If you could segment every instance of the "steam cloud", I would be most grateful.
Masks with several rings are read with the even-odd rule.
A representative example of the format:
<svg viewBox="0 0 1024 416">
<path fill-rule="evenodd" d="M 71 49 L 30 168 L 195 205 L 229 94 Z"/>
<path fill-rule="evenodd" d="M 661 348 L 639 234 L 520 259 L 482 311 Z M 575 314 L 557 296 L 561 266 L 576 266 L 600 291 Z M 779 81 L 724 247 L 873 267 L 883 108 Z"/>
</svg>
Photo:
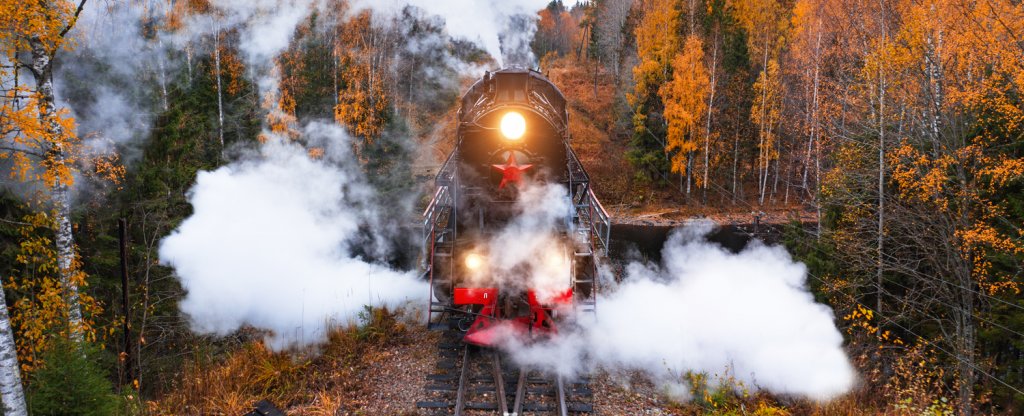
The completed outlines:
<svg viewBox="0 0 1024 416">
<path fill-rule="evenodd" d="M 485 1 L 469 0 L 440 1 L 434 0 L 389 0 L 385 1 L 359 0 L 355 2 L 356 8 L 370 8 L 379 12 L 395 14 L 406 5 L 414 6 L 445 19 L 447 32 L 454 38 L 463 38 L 481 45 L 502 67 L 514 65 L 532 67 L 536 65 L 536 59 L 529 46 L 536 29 L 536 12 L 544 8 L 549 2 L 545 0 L 489 0 Z"/>
<path fill-rule="evenodd" d="M 768 247 L 756 241 L 736 255 L 703 238 L 712 228 L 710 221 L 690 225 L 673 233 L 663 251 L 663 264 L 659 267 L 630 263 L 623 284 L 599 298 L 596 321 L 581 319 L 577 329 L 561 333 L 550 341 L 527 345 L 509 338 L 506 346 L 517 362 L 572 376 L 584 371 L 583 365 L 598 365 L 611 369 L 640 370 L 672 392 L 685 396 L 687 391 L 682 376 L 687 372 L 703 373 L 722 379 L 730 378 L 748 387 L 825 400 L 847 391 L 855 381 L 855 374 L 842 348 L 843 339 L 833 322 L 833 313 L 827 306 L 816 303 L 806 287 L 806 267 L 792 259 L 783 247 Z"/>
<path fill-rule="evenodd" d="M 714 226 L 710 221 L 693 223 L 674 232 L 664 246 L 662 265 L 656 266 L 634 262 L 628 265 L 623 283 L 604 292 L 598 300 L 596 320 L 578 315 L 577 326 L 564 326 L 553 339 L 527 344 L 511 329 L 504 338 L 503 345 L 518 363 L 572 377 L 598 366 L 613 370 L 640 370 L 672 394 L 685 397 L 689 393 L 683 378 L 686 372 L 705 373 L 714 379 L 737 381 L 746 387 L 825 400 L 847 391 L 855 381 L 854 371 L 842 348 L 843 338 L 834 323 L 830 307 L 816 303 L 806 287 L 807 269 L 802 263 L 796 262 L 782 246 L 769 247 L 756 240 L 737 254 L 704 239 Z M 523 182 L 516 203 L 517 214 L 507 225 L 475 249 L 486 253 L 489 266 L 469 283 L 485 287 L 499 287 L 508 294 L 534 288 L 542 303 L 563 292 L 570 284 L 568 252 L 556 229 L 573 208 L 563 185 Z"/>
<path fill-rule="evenodd" d="M 196 331 L 224 335 L 245 325 L 274 331 L 266 341 L 274 349 L 321 342 L 332 325 L 351 323 L 365 305 L 396 307 L 410 300 L 424 300 L 429 290 L 412 272 L 397 271 L 363 258 L 355 253 L 374 251 L 375 241 L 366 238 L 359 229 L 374 222 L 373 193 L 353 165 L 346 134 L 332 124 L 310 123 L 303 131 L 312 143 L 325 143 L 329 151 L 326 159 L 312 160 L 301 146 L 277 140 L 266 143 L 256 155 L 210 172 L 200 172 L 189 196 L 195 213 L 161 243 L 159 253 L 162 263 L 174 267 L 187 293 L 180 306 Z"/>
<path fill-rule="evenodd" d="M 598 322 L 589 327 L 592 352 L 599 360 L 628 367 L 638 367 L 656 375 L 689 370 L 723 375 L 727 372 L 748 386 L 759 386 L 777 393 L 798 394 L 822 400 L 844 392 L 852 386 L 854 373 L 842 348 L 843 338 L 835 326 L 831 309 L 815 302 L 806 287 L 806 266 L 793 260 L 782 246 L 769 247 L 756 242 L 737 255 L 704 240 L 711 227 L 708 222 L 678 231 L 671 236 L 663 253 L 664 263 L 660 269 L 633 264 L 629 266 L 626 284 L 600 302 Z"/>
<path fill-rule="evenodd" d="M 486 270 L 468 276 L 474 281 L 470 284 L 485 287 L 497 287 L 518 292 L 534 289 L 542 303 L 566 291 L 570 283 L 570 264 L 565 245 L 556 233 L 556 226 L 567 218 L 572 206 L 565 188 L 559 184 L 546 184 L 525 182 L 514 205 L 518 213 L 510 223 L 477 249 L 485 252 L 488 259 Z"/>
</svg>

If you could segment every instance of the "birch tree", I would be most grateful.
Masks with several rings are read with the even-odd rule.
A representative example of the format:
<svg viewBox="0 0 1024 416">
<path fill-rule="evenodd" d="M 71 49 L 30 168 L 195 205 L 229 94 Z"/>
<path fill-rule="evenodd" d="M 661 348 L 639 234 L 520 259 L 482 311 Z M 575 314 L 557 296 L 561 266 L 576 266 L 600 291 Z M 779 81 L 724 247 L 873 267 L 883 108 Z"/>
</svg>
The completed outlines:
<svg viewBox="0 0 1024 416">
<path fill-rule="evenodd" d="M 11 134 L 6 135 L 0 157 L 12 159 L 16 177 L 38 180 L 47 187 L 56 213 L 56 244 L 61 281 L 66 291 L 70 336 L 72 340 L 79 341 L 83 339 L 82 311 L 79 305 L 79 280 L 75 279 L 72 265 L 76 256 L 72 231 L 70 189 L 74 182 L 74 173 L 80 142 L 75 135 L 74 121 L 67 110 L 56 107 L 53 78 L 53 64 L 60 51 L 70 46 L 68 35 L 87 1 L 48 0 L 36 2 L 6 2 L 0 8 L 0 38 L 3 42 L 5 59 L 14 65 L 16 72 L 25 71 L 32 77 L 32 85 L 15 88 L 10 98 L 26 99 L 23 107 L 10 109 Z"/>
<path fill-rule="evenodd" d="M 8 312 L 4 290 L 0 287 L 0 400 L 2 400 L 2 414 L 8 416 L 28 416 L 27 408 L 21 382 L 20 371 L 16 350 L 16 346 Z"/>
</svg>

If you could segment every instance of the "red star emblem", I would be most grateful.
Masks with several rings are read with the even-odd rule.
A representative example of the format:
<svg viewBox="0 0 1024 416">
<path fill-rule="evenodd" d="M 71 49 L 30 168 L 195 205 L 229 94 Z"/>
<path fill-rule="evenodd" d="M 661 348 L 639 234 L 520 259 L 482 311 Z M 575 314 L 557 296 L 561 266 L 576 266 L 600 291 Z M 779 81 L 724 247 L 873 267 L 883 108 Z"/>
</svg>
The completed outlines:
<svg viewBox="0 0 1024 416">
<path fill-rule="evenodd" d="M 517 184 L 521 182 L 521 174 L 533 166 L 532 164 L 518 165 L 512 152 L 509 152 L 509 156 L 507 162 L 504 164 L 498 164 L 492 165 L 494 168 L 502 172 L 502 179 L 499 185 L 498 189 L 502 189 L 507 185 L 505 184 L 513 183 Z"/>
</svg>

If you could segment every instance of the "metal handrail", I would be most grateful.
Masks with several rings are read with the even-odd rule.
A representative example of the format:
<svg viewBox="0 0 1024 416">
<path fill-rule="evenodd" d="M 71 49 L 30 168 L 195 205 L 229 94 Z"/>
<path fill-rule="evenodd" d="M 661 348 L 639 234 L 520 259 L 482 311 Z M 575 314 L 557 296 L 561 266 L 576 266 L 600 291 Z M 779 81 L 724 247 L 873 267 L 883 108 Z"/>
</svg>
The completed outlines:
<svg viewBox="0 0 1024 416">
<path fill-rule="evenodd" d="M 595 208 L 598 222 L 591 218 L 591 226 L 594 233 L 598 237 L 598 241 L 606 252 L 607 251 L 611 225 L 609 215 L 594 193 L 592 189 L 588 189 L 588 205 Z"/>
<path fill-rule="evenodd" d="M 434 230 L 436 221 L 441 212 L 440 207 L 445 205 L 450 202 L 451 198 L 448 186 L 439 186 L 434 196 L 423 213 L 423 220 L 424 246 L 428 243 L 435 230 Z"/>
</svg>

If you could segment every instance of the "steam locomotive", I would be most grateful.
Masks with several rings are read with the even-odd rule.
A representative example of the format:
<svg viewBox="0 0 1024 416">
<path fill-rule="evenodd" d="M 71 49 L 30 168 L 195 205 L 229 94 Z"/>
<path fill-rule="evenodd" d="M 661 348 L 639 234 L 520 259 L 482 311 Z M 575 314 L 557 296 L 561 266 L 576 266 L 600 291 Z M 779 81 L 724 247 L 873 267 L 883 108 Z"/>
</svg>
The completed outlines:
<svg viewBox="0 0 1024 416">
<path fill-rule="evenodd" d="M 430 328 L 447 327 L 453 321 L 465 334 L 463 340 L 470 344 L 492 347 L 511 329 L 514 335 L 530 338 L 554 333 L 567 317 L 595 311 L 599 257 L 606 254 L 610 227 L 609 217 L 591 189 L 589 176 L 571 147 L 565 98 L 555 85 L 538 71 L 512 68 L 487 73 L 470 88 L 461 99 L 455 147 L 436 175 L 433 196 L 423 214 L 423 277 L 430 281 L 431 294 L 427 318 Z M 503 253 L 481 252 L 480 246 L 517 216 L 517 202 L 521 204 L 521 188 L 526 182 L 561 186 L 570 206 L 552 231 L 557 243 L 551 254 L 562 258 L 556 278 L 561 289 L 554 295 L 541 296 L 537 287 L 505 285 L 478 278 L 488 275 L 490 262 Z"/>
</svg>

